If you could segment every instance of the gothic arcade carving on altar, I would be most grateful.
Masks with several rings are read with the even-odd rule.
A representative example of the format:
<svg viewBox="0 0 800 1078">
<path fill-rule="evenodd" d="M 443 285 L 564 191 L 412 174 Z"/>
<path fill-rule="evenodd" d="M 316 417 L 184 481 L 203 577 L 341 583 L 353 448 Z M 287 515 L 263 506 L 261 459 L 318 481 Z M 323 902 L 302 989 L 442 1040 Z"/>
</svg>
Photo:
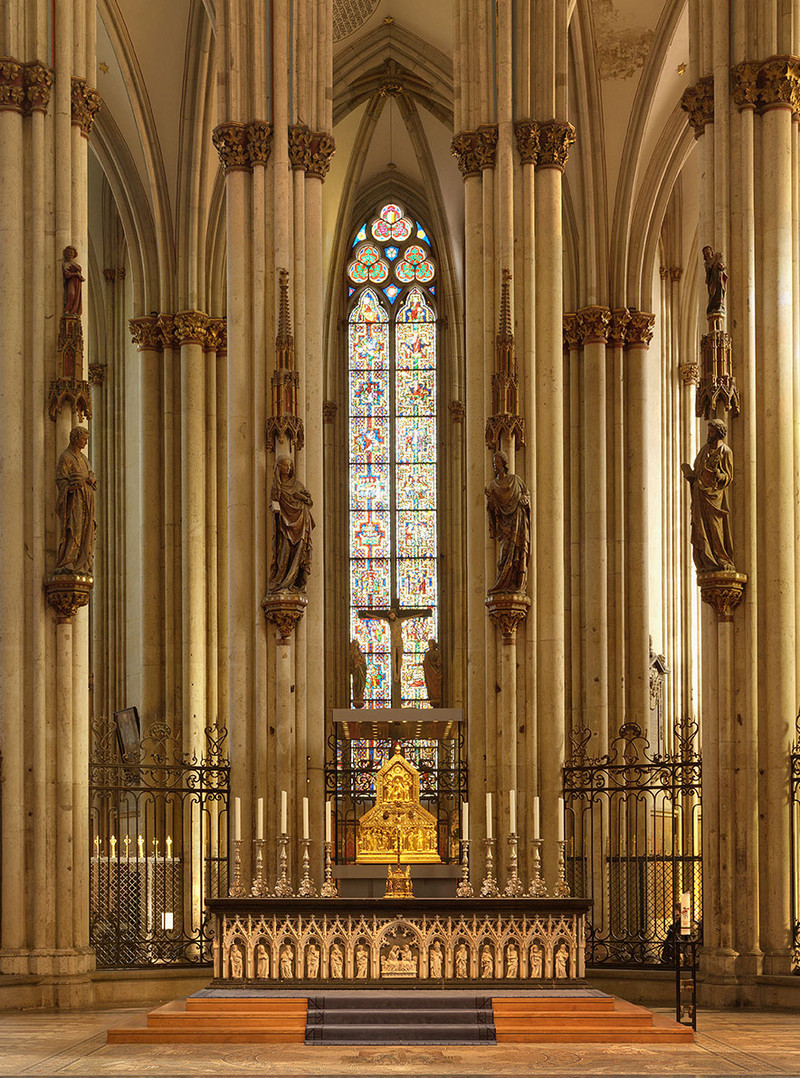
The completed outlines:
<svg viewBox="0 0 800 1078">
<path fill-rule="evenodd" d="M 439 863 L 441 859 L 437 850 L 437 819 L 420 805 L 420 776 L 418 770 L 398 752 L 393 757 L 381 767 L 376 777 L 376 804 L 359 820 L 356 841 L 356 859 L 358 863 Z"/>
</svg>

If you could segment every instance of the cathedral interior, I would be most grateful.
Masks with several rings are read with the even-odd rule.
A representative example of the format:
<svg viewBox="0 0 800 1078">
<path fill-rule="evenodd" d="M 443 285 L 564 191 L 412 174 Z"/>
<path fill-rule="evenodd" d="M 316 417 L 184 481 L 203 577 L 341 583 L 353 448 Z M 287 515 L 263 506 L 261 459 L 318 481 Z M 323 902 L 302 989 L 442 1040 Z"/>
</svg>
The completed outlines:
<svg viewBox="0 0 800 1078">
<path fill-rule="evenodd" d="M 0 778 L 0 1008 L 81 1009 L 184 996 L 209 982 L 213 949 L 206 903 L 261 878 L 335 884 L 345 898 L 380 896 L 391 860 L 425 901 L 482 882 L 485 845 L 499 882 L 538 880 L 592 902 L 585 953 L 588 983 L 669 1005 L 675 977 L 664 967 L 676 903 L 696 951 L 698 1007 L 800 1007 L 800 591 L 800 2 L 793 0 L 133 0 L 6 0 L 0 21 L 0 361 L 5 435 L 0 453 Z"/>
</svg>

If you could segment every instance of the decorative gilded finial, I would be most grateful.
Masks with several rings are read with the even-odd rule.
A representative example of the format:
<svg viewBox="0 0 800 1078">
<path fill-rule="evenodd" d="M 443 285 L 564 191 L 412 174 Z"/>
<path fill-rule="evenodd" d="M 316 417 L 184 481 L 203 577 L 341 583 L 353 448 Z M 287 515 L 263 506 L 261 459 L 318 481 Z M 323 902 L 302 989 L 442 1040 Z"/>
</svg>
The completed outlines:
<svg viewBox="0 0 800 1078">
<path fill-rule="evenodd" d="M 278 272 L 279 281 L 278 320 L 276 339 L 276 361 L 271 380 L 272 394 L 272 414 L 267 420 L 267 447 L 275 451 L 277 442 L 287 440 L 300 450 L 304 444 L 304 429 L 302 420 L 298 415 L 297 405 L 299 382 L 299 375 L 295 368 L 295 353 L 292 333 L 289 300 L 289 271 L 281 267 Z"/>
<path fill-rule="evenodd" d="M 519 446 L 525 443 L 524 419 L 518 414 L 518 373 L 514 350 L 514 339 L 512 329 L 510 294 L 511 271 L 506 267 L 502 273 L 499 325 L 496 337 L 495 368 L 492 378 L 493 400 L 493 414 L 487 419 L 485 436 L 487 447 L 493 450 L 500 449 L 503 437 L 509 442 L 513 438 Z"/>
</svg>

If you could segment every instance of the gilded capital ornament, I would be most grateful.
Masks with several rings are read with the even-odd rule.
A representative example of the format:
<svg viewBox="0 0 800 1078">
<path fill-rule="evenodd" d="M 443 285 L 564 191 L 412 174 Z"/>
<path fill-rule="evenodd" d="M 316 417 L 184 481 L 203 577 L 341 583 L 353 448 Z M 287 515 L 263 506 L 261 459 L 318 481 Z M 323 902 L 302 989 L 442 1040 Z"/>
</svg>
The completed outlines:
<svg viewBox="0 0 800 1078">
<path fill-rule="evenodd" d="M 731 94 L 735 103 L 741 111 L 747 108 L 755 108 L 757 104 L 757 77 L 760 66 L 757 62 L 747 61 L 731 67 L 730 78 Z"/>
<path fill-rule="evenodd" d="M 712 122 L 714 117 L 714 95 L 713 76 L 702 76 L 695 85 L 687 88 L 684 92 L 681 99 L 681 108 L 688 113 L 690 123 L 697 139 L 704 133 L 705 125 Z"/>
<path fill-rule="evenodd" d="M 226 324 L 226 318 L 218 318 L 208 317 L 207 319 L 204 339 L 203 343 L 204 351 L 211 352 L 220 352 L 225 351 L 227 343 Z"/>
<path fill-rule="evenodd" d="M 335 142 L 332 136 L 325 132 L 313 132 L 305 125 L 291 125 L 289 129 L 289 157 L 293 169 L 305 171 L 309 174 L 324 179 L 329 170 L 332 158 L 335 152 Z"/>
<path fill-rule="evenodd" d="M 771 57 L 761 65 L 757 77 L 757 107 L 760 112 L 768 111 L 775 108 L 790 108 L 796 116 L 800 108 L 800 58 L 790 55 Z"/>
<path fill-rule="evenodd" d="M 584 345 L 588 343 L 607 343 L 609 331 L 611 321 L 611 309 L 596 305 L 591 305 L 580 309 L 576 315 L 577 327 L 581 340 Z"/>
<path fill-rule="evenodd" d="M 218 153 L 225 174 L 237 170 L 249 170 L 251 166 L 248 151 L 249 138 L 246 124 L 234 121 L 228 121 L 217 126 L 212 133 L 212 141 Z"/>
<path fill-rule="evenodd" d="M 38 60 L 24 64 L 25 108 L 26 113 L 37 111 L 46 112 L 49 103 L 53 81 L 53 71 Z"/>
<path fill-rule="evenodd" d="M 617 347 L 623 347 L 626 341 L 628 325 L 631 319 L 631 313 L 626 307 L 621 308 L 616 308 L 611 311 L 611 318 L 609 326 L 608 335 L 609 343 Z"/>
<path fill-rule="evenodd" d="M 581 334 L 579 329 L 577 315 L 574 313 L 565 313 L 563 316 L 563 335 L 564 347 L 569 350 L 580 348 L 581 342 Z"/>
<path fill-rule="evenodd" d="M 456 135 L 451 142 L 451 154 L 457 158 L 460 171 L 465 178 L 479 173 L 486 168 L 493 168 L 495 164 L 498 133 L 497 124 L 480 125 L 475 131 L 466 131 Z"/>
<path fill-rule="evenodd" d="M 257 120 L 249 122 L 246 126 L 247 154 L 248 162 L 251 168 L 257 164 L 265 166 L 268 162 L 271 150 L 272 132 L 270 124 L 264 121 Z"/>
<path fill-rule="evenodd" d="M 89 381 L 91 385 L 103 388 L 105 381 L 107 365 L 98 363 L 89 363 Z"/>
<path fill-rule="evenodd" d="M 680 365 L 679 372 L 684 385 L 689 386 L 696 384 L 699 377 L 699 365 L 695 362 L 688 362 Z"/>
<path fill-rule="evenodd" d="M 174 316 L 166 314 L 159 314 L 156 319 L 156 323 L 161 343 L 161 348 L 174 348 L 177 344 L 175 333 L 175 320 Z"/>
<path fill-rule="evenodd" d="M 133 343 L 137 345 L 140 350 L 161 350 L 163 346 L 162 336 L 159 329 L 157 316 L 151 315 L 129 319 L 129 327 Z"/>
<path fill-rule="evenodd" d="M 518 150 L 522 164 L 537 164 L 539 151 L 539 124 L 532 120 L 522 120 L 515 123 L 514 129 Z"/>
<path fill-rule="evenodd" d="M 181 346 L 191 343 L 205 345 L 208 320 L 208 316 L 202 312 L 195 310 L 188 310 L 174 314 L 174 337 L 176 345 Z"/>
<path fill-rule="evenodd" d="M 87 138 L 92 129 L 95 117 L 102 104 L 100 96 L 96 89 L 89 87 L 85 79 L 73 76 L 71 82 L 71 106 L 72 124 L 79 127 L 83 136 Z"/>
<path fill-rule="evenodd" d="M 305 125 L 290 125 L 288 131 L 289 160 L 293 170 L 305 170 L 308 165 L 310 154 L 311 130 Z"/>
<path fill-rule="evenodd" d="M 24 65 L 19 61 L 10 57 L 1 57 L 0 62 L 0 111 L 6 111 L 11 110 L 21 112 L 25 110 Z"/>
<path fill-rule="evenodd" d="M 626 331 L 626 344 L 630 347 L 647 347 L 652 339 L 655 320 L 655 314 L 632 310 Z"/>
<path fill-rule="evenodd" d="M 538 159 L 536 163 L 537 170 L 543 168 L 556 168 L 562 172 L 566 166 L 570 146 L 576 141 L 576 131 L 573 125 L 567 121 L 554 120 L 539 123 L 539 148 Z"/>
</svg>

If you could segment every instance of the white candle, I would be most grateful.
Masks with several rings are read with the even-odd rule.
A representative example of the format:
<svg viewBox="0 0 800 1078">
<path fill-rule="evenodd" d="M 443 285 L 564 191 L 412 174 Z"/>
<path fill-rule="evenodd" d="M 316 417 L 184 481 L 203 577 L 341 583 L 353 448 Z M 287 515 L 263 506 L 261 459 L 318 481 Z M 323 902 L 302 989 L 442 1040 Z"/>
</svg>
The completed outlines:
<svg viewBox="0 0 800 1078">
<path fill-rule="evenodd" d="M 540 840 L 540 800 L 538 795 L 534 796 L 533 815 L 533 836 L 534 840 Z"/>
<path fill-rule="evenodd" d="M 234 803 L 234 841 L 241 841 L 241 799 L 236 796 Z"/>
<path fill-rule="evenodd" d="M 260 797 L 257 802 L 257 819 L 256 823 L 257 835 L 257 840 L 262 841 L 264 840 L 264 799 Z"/>
<path fill-rule="evenodd" d="M 492 794 L 487 791 L 486 798 L 486 835 L 487 839 L 493 838 L 492 819 Z"/>
<path fill-rule="evenodd" d="M 332 842 L 332 805 L 330 800 L 327 800 L 325 808 L 325 840 L 328 844 Z"/>
<path fill-rule="evenodd" d="M 510 828 L 511 834 L 516 834 L 517 826 L 516 803 L 516 790 L 512 789 L 509 793 Z"/>
<path fill-rule="evenodd" d="M 288 834 L 287 819 L 288 821 L 288 809 L 287 792 L 284 790 L 281 791 L 281 834 Z"/>
<path fill-rule="evenodd" d="M 468 802 L 465 801 L 462 806 L 462 840 L 468 841 L 469 837 L 469 807 Z"/>
<path fill-rule="evenodd" d="M 308 797 L 303 797 L 303 839 L 309 839 L 309 804 Z"/>
<path fill-rule="evenodd" d="M 565 839 L 564 826 L 564 801 L 562 797 L 558 797 L 558 841 L 562 843 Z"/>
</svg>

